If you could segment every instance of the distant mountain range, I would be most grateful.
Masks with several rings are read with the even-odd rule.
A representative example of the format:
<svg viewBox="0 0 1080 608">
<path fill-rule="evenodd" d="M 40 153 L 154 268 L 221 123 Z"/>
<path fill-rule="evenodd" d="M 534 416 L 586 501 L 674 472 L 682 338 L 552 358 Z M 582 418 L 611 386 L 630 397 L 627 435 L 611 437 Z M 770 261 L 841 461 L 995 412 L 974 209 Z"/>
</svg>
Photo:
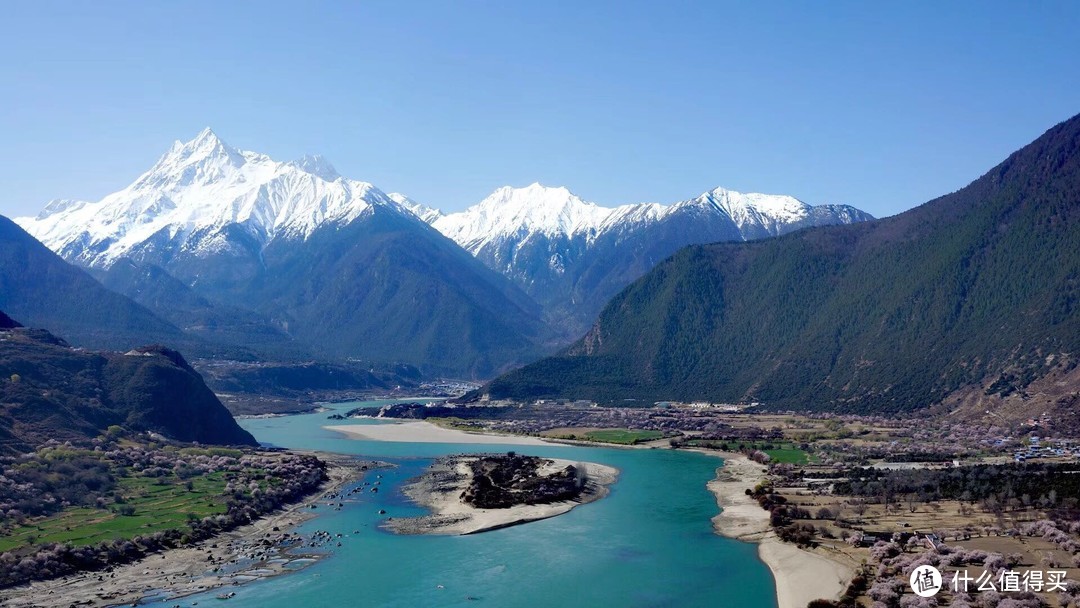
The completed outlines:
<svg viewBox="0 0 1080 608">
<path fill-rule="evenodd" d="M 669 205 L 651 203 L 631 204 L 610 208 L 584 201 L 565 188 L 552 188 L 534 184 L 525 188 L 502 187 L 478 204 L 462 212 L 444 215 L 408 201 L 411 209 L 490 267 L 513 281 L 543 306 L 551 323 L 578 336 L 594 320 L 601 307 L 621 289 L 683 246 L 723 241 L 744 241 L 771 237 L 812 226 L 852 223 L 872 219 L 871 215 L 846 205 L 811 206 L 789 196 L 741 193 L 717 188 L 692 199 Z"/>
<path fill-rule="evenodd" d="M 20 225 L 69 261 L 90 270 L 104 282 L 182 328 L 206 340 L 281 352 L 309 350 L 324 358 L 359 358 L 420 364 L 428 372 L 482 377 L 537 356 L 548 339 L 537 303 L 371 184 L 344 179 L 322 158 L 309 157 L 293 162 L 277 162 L 262 154 L 235 150 L 207 129 L 188 143 L 177 142 L 158 162 L 131 185 L 95 203 L 67 200 L 50 202 L 36 218 L 19 218 Z"/>
<path fill-rule="evenodd" d="M 131 431 L 151 431 L 179 441 L 223 444 L 256 445 L 254 438 L 239 426 L 198 375 L 177 352 L 161 347 L 145 347 L 124 353 L 88 351 L 74 348 L 45 330 L 24 328 L 5 314 L 0 312 L 0 454 L 23 453 L 51 439 L 62 441 L 94 438 L 113 424 Z"/>
<path fill-rule="evenodd" d="M 561 353 L 500 377 L 483 390 L 495 398 L 575 397 L 610 402 L 621 399 L 759 402 L 768 407 L 863 412 L 892 412 L 932 406 L 982 413 L 986 410 L 1023 416 L 1049 411 L 1075 412 L 1080 401 L 1080 115 L 1058 125 L 966 187 L 894 217 L 851 225 L 812 229 L 760 242 L 688 246 L 611 299 L 588 334 Z"/>
<path fill-rule="evenodd" d="M 583 201 L 563 188 L 503 188 L 468 210 L 448 216 L 399 194 L 387 194 L 368 183 L 345 179 L 321 156 L 280 163 L 262 154 L 233 149 L 207 128 L 189 143 L 178 142 L 133 184 L 98 201 L 54 200 L 35 217 L 15 221 L 66 260 L 87 270 L 104 285 L 133 299 L 171 330 L 200 341 L 200 351 L 231 349 L 278 358 L 355 358 L 413 364 L 430 373 L 484 378 L 542 355 L 583 332 L 609 297 L 685 244 L 757 239 L 816 225 L 862 221 L 871 216 L 845 205 L 811 207 L 791 197 L 736 193 L 719 189 L 674 205 L 644 204 L 607 208 Z M 79 341 L 83 332 L 60 311 L 44 324 L 63 329 Z"/>
</svg>

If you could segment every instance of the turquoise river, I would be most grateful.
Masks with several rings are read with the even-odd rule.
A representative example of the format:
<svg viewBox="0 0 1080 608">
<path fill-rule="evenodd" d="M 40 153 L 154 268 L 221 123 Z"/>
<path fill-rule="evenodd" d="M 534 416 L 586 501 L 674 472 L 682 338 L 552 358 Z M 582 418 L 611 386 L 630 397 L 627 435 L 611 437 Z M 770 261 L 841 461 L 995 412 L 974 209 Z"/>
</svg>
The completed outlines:
<svg viewBox="0 0 1080 608">
<path fill-rule="evenodd" d="M 722 461 L 707 455 L 686 452 L 553 445 L 549 447 L 374 442 L 349 439 L 323 428 L 330 412 L 241 421 L 263 444 L 352 454 L 393 462 L 398 467 L 382 470 L 382 493 L 361 492 L 341 510 L 326 510 L 297 529 L 303 533 L 321 529 L 348 536 L 323 559 L 296 572 L 169 602 L 168 606 L 225 605 L 229 608 L 489 606 L 500 607 L 563 606 L 776 608 L 775 586 L 768 568 L 757 558 L 756 546 L 716 536 L 709 521 L 719 510 L 706 485 Z M 423 471 L 432 457 L 450 453 L 508 451 L 608 464 L 621 470 L 609 497 L 550 519 L 470 536 L 399 536 L 379 529 L 383 518 L 424 514 L 400 493 L 400 484 Z M 236 591 L 235 597 L 224 601 L 214 598 L 223 591 Z M 342 411 L 358 406 L 355 402 L 328 406 Z"/>
</svg>

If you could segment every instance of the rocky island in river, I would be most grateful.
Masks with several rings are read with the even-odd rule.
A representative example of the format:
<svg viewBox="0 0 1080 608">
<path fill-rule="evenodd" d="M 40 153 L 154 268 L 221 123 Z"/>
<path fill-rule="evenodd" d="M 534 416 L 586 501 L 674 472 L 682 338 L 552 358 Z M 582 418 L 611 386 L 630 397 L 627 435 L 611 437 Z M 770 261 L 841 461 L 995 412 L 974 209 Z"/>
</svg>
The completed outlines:
<svg viewBox="0 0 1080 608">
<path fill-rule="evenodd" d="M 577 506 L 597 500 L 607 495 L 609 487 L 619 475 L 616 468 L 598 464 L 521 455 L 509 452 L 501 454 L 447 456 L 436 460 L 427 471 L 405 487 L 403 491 L 415 502 L 430 509 L 431 515 L 408 518 L 390 518 L 385 524 L 388 529 L 404 534 L 434 534 L 459 535 L 476 533 L 547 518 L 565 513 Z"/>
</svg>

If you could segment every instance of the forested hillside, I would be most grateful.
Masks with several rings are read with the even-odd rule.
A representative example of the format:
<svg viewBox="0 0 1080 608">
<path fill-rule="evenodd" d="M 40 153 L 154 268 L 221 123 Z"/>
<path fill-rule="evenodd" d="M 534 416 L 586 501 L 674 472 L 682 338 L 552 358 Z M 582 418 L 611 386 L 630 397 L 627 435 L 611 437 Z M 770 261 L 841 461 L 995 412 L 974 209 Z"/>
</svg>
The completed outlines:
<svg viewBox="0 0 1080 608">
<path fill-rule="evenodd" d="M 923 407 L 977 392 L 980 397 L 1032 399 L 1028 388 L 1047 376 L 1074 379 L 1080 336 L 1080 116 L 1052 128 L 967 187 L 891 218 L 859 224 L 812 229 L 768 241 L 690 247 L 676 254 L 611 300 L 590 332 L 564 352 L 498 378 L 487 389 L 493 397 L 576 397 L 608 402 L 623 399 L 700 399 L 731 402 L 762 402 L 765 406 L 858 411 L 897 411 Z"/>
</svg>

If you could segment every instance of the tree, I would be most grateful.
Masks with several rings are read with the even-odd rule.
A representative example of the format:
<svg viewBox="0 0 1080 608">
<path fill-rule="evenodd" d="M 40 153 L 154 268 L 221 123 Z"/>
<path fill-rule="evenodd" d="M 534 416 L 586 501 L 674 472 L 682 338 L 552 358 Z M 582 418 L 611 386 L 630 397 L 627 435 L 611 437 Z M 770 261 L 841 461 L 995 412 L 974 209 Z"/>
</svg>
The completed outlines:
<svg viewBox="0 0 1080 608">
<path fill-rule="evenodd" d="M 862 516 L 865 514 L 868 509 L 868 505 L 866 499 L 859 499 L 853 502 L 853 509 L 857 515 Z"/>
</svg>

